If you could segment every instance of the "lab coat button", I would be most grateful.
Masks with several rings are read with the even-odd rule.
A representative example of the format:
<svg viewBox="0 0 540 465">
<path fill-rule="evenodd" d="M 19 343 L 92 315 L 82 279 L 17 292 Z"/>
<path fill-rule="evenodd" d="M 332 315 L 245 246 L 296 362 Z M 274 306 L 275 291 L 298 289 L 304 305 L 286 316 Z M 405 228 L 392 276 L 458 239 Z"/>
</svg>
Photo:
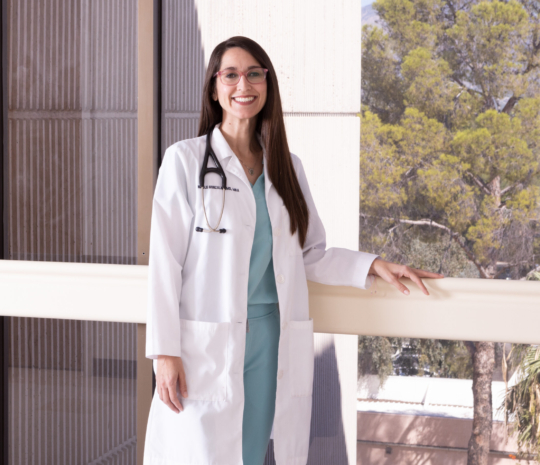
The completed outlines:
<svg viewBox="0 0 540 465">
<path fill-rule="evenodd" d="M 283 283 L 285 280 L 284 276 L 280 274 L 278 275 L 277 276 L 277 282 L 279 283 Z"/>
<path fill-rule="evenodd" d="M 279 370 L 278 373 L 278 379 L 281 379 L 283 376 L 283 370 Z"/>
</svg>

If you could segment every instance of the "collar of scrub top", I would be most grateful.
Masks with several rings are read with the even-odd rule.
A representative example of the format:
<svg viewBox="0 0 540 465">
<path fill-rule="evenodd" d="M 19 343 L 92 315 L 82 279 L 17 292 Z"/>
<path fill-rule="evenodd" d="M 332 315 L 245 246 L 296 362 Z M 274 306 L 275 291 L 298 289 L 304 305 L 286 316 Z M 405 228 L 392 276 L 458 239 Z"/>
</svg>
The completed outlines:
<svg viewBox="0 0 540 465">
<path fill-rule="evenodd" d="M 234 153 L 227 142 L 220 130 L 221 123 L 218 123 L 214 128 L 211 139 L 211 145 L 217 158 L 222 166 L 223 170 L 231 173 L 242 179 L 247 186 L 252 190 L 252 186 L 246 175 L 243 167 L 239 159 Z M 272 184 L 267 171 L 267 153 L 261 139 L 261 135 L 256 134 L 260 144 L 263 149 L 263 154 L 264 160 L 263 165 L 263 169 L 265 180 L 265 195 L 267 195 L 269 189 Z"/>
</svg>

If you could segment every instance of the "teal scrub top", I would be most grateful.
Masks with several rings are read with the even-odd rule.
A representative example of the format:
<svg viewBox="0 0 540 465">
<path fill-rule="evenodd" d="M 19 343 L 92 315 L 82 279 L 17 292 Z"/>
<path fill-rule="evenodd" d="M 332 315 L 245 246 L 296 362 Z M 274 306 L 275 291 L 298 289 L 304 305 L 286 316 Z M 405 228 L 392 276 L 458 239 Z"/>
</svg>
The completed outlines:
<svg viewBox="0 0 540 465">
<path fill-rule="evenodd" d="M 265 181 L 263 172 L 258 178 L 252 187 L 256 202 L 256 222 L 253 245 L 251 253 L 248 283 L 248 307 L 253 305 L 278 303 L 278 298 L 275 280 L 272 253 L 273 246 L 272 229 L 267 207 L 265 195 Z"/>
</svg>

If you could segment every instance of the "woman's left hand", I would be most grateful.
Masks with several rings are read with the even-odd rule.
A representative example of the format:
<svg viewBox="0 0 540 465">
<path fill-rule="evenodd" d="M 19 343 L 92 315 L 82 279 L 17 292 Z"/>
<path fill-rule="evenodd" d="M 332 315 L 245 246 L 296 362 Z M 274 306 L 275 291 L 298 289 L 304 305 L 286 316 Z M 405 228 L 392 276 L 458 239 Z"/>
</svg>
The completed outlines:
<svg viewBox="0 0 540 465">
<path fill-rule="evenodd" d="M 395 286 L 398 290 L 406 295 L 410 293 L 409 289 L 399 281 L 399 278 L 404 277 L 408 278 L 417 284 L 425 295 L 430 295 L 420 278 L 433 278 L 437 279 L 444 278 L 444 275 L 413 268 L 407 266 L 386 261 L 380 258 L 376 258 L 372 263 L 368 273 L 380 277 L 389 283 Z"/>
</svg>

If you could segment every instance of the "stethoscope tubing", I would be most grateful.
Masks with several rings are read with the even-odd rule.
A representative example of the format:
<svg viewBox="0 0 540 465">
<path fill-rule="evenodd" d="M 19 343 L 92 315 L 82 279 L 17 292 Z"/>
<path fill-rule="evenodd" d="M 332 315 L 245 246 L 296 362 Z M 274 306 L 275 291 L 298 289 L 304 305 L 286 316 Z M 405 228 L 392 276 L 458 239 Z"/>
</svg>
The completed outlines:
<svg viewBox="0 0 540 465">
<path fill-rule="evenodd" d="M 211 136 L 215 126 L 214 126 L 208 131 L 206 142 L 205 154 L 199 177 L 199 187 L 201 190 L 201 195 L 203 208 L 205 219 L 209 229 L 198 227 L 194 228 L 198 232 L 214 232 L 225 233 L 226 229 L 222 228 L 218 229 L 223 215 L 225 202 L 225 196 L 227 184 L 227 179 L 223 169 L 212 148 L 211 147 Z M 222 180 L 222 190 L 223 192 L 221 212 L 218 222 L 215 228 L 210 225 L 205 207 L 204 192 L 204 182 L 205 176 L 210 172 L 212 172 L 220 175 Z M 208 159 L 211 157 L 217 167 L 208 168 Z"/>
<path fill-rule="evenodd" d="M 201 188 L 201 194 L 203 209 L 206 221 L 207 224 L 210 229 L 211 230 L 206 230 L 202 228 L 203 230 L 202 232 L 218 232 L 222 233 L 226 232 L 225 229 L 218 229 L 220 223 L 223 215 L 225 202 L 225 195 L 226 189 L 222 189 L 223 193 L 222 200 L 223 198 L 221 212 L 219 219 L 215 228 L 212 227 L 209 222 L 205 206 L 204 195 L 204 188 Z"/>
</svg>

